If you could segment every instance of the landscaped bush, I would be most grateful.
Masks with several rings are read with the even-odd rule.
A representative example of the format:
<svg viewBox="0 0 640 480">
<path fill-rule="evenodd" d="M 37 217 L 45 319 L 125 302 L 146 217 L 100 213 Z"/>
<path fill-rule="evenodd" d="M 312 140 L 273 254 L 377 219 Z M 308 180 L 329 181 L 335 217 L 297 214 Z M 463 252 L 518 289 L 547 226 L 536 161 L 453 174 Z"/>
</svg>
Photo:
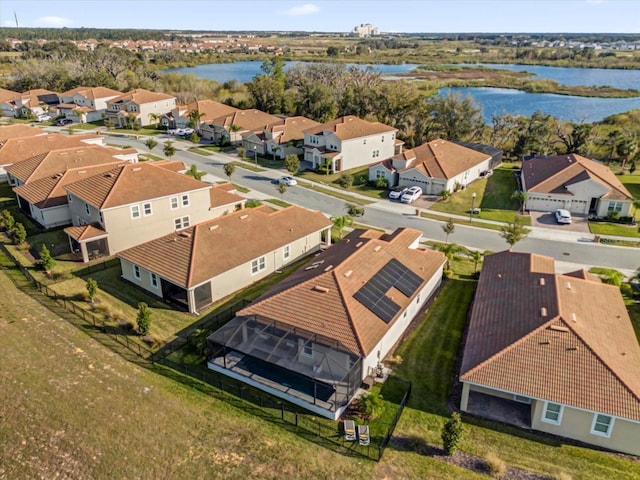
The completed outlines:
<svg viewBox="0 0 640 480">
<path fill-rule="evenodd" d="M 443 443 L 443 450 L 449 455 L 453 455 L 457 450 L 460 441 L 461 441 L 463 433 L 463 425 L 460 414 L 455 411 L 445 423 L 441 432 L 441 436 Z"/>
<path fill-rule="evenodd" d="M 339 185 L 346 189 L 350 188 L 353 184 L 354 180 L 354 176 L 348 173 L 344 173 L 339 177 L 338 182 Z"/>
<path fill-rule="evenodd" d="M 635 218 L 630 216 L 622 216 L 609 214 L 607 217 L 590 217 L 589 220 L 590 222 L 601 223 L 608 223 L 623 224 L 632 226 L 636 224 Z"/>
<path fill-rule="evenodd" d="M 490 474 L 496 478 L 502 478 L 505 474 L 507 470 L 507 466 L 505 462 L 494 453 L 490 451 L 486 456 L 485 460 Z"/>
<path fill-rule="evenodd" d="M 384 189 L 388 188 L 388 182 L 386 178 L 382 177 L 378 177 L 375 182 L 374 185 L 376 188 Z"/>
</svg>

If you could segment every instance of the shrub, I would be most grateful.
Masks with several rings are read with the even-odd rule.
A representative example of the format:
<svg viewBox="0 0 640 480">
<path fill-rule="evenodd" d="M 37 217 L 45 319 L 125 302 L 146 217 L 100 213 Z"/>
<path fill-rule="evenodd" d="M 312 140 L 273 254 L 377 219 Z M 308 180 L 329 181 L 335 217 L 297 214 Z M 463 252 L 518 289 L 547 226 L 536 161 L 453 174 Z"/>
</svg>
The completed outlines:
<svg viewBox="0 0 640 480">
<path fill-rule="evenodd" d="M 198 134 L 195 132 L 194 132 L 190 135 L 189 140 L 193 143 L 198 143 L 200 142 L 200 138 Z"/>
<path fill-rule="evenodd" d="M 386 178 L 382 177 L 378 177 L 375 182 L 375 187 L 380 189 L 384 189 L 388 187 L 388 182 Z"/>
<path fill-rule="evenodd" d="M 381 414 L 384 408 L 384 403 L 382 395 L 377 391 L 373 391 L 365 394 L 362 398 L 361 402 L 362 410 L 366 417 L 370 420 L 374 419 Z"/>
<path fill-rule="evenodd" d="M 89 301 L 93 304 L 95 301 L 98 289 L 98 285 L 96 281 L 92 278 L 88 278 L 86 282 L 87 297 Z"/>
<path fill-rule="evenodd" d="M 262 203 L 262 202 L 258 200 L 254 199 L 250 200 L 247 200 L 245 204 L 245 208 L 255 208 L 263 204 Z"/>
<path fill-rule="evenodd" d="M 146 303 L 140 302 L 138 305 L 137 323 L 138 327 L 138 331 L 140 335 L 145 336 L 148 334 L 151 326 L 151 311 Z"/>
<path fill-rule="evenodd" d="M 1 214 L 2 220 L 2 222 L 6 231 L 10 231 L 14 228 L 15 224 L 15 220 L 11 213 L 7 210 L 3 210 Z"/>
<path fill-rule="evenodd" d="M 12 233 L 14 243 L 17 245 L 23 244 L 26 240 L 27 234 L 26 230 L 23 224 L 21 223 L 16 223 Z"/>
<path fill-rule="evenodd" d="M 505 462 L 495 454 L 493 452 L 489 452 L 485 458 L 488 470 L 491 475 L 497 478 L 502 478 L 505 474 L 507 470 L 507 466 Z"/>
<path fill-rule="evenodd" d="M 45 244 L 42 244 L 41 248 L 39 252 L 39 257 L 38 264 L 40 268 L 46 272 L 50 272 L 55 265 L 55 261 L 51 255 L 49 250 Z"/>
<path fill-rule="evenodd" d="M 455 411 L 445 423 L 441 432 L 441 436 L 443 443 L 443 450 L 449 455 L 453 455 L 457 450 L 460 441 L 461 441 L 463 433 L 463 425 L 460 414 Z"/>
<path fill-rule="evenodd" d="M 339 177 L 338 182 L 339 185 L 346 189 L 350 188 L 353 184 L 354 180 L 354 176 L 348 173 L 344 173 Z"/>
</svg>

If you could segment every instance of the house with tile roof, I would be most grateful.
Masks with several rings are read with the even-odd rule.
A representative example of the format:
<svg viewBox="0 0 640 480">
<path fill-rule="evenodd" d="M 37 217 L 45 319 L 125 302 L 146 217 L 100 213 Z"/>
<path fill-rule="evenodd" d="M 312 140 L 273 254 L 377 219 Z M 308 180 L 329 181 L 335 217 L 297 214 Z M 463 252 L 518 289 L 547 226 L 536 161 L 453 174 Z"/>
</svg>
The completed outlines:
<svg viewBox="0 0 640 480">
<path fill-rule="evenodd" d="M 257 152 L 257 154 L 265 155 L 269 154 L 275 158 L 284 159 L 288 154 L 303 155 L 304 131 L 320 125 L 320 123 L 303 116 L 283 117 L 279 122 L 264 126 L 254 131 L 247 132 L 242 135 L 242 145 L 247 152 Z"/>
<path fill-rule="evenodd" d="M 493 156 L 475 149 L 442 139 L 436 139 L 412 149 L 405 150 L 401 153 L 374 165 L 369 168 L 369 180 L 375 181 L 379 178 L 386 178 L 388 186 L 420 186 L 425 194 L 438 195 L 445 191 L 453 192 L 458 188 L 463 188 L 480 177 L 485 172 L 492 168 Z"/>
<path fill-rule="evenodd" d="M 240 110 L 222 115 L 207 122 L 200 123 L 200 131 L 203 139 L 217 142 L 224 141 L 234 144 L 238 144 L 242 142 L 242 135 L 251 132 L 268 127 L 273 124 L 277 124 L 281 122 L 281 117 L 269 114 L 256 109 L 250 109 L 246 110 Z"/>
<path fill-rule="evenodd" d="M 537 211 L 553 211 L 560 208 L 568 210 L 572 213 L 605 217 L 610 213 L 629 217 L 633 203 L 633 196 L 610 169 L 603 164 L 576 154 L 567 154 L 545 157 L 536 157 L 523 161 L 521 176 L 522 189 L 527 193 L 526 209 Z"/>
<path fill-rule="evenodd" d="M 123 279 L 171 303 L 192 313 L 197 313 L 211 304 L 243 288 L 279 271 L 283 267 L 317 251 L 324 245 L 322 236 L 330 243 L 331 221 L 318 211 L 312 211 L 296 206 L 290 206 L 281 210 L 274 210 L 265 206 L 241 210 L 190 226 L 118 253 L 121 263 Z"/>
<path fill-rule="evenodd" d="M 85 262 L 96 256 L 110 256 L 132 247 L 243 207 L 245 199 L 237 194 L 227 185 L 214 186 L 177 172 L 174 164 L 182 168 L 182 163 L 164 161 L 122 165 L 100 174 L 88 177 L 65 186 L 73 226 L 64 229 L 69 237 L 72 251 L 79 253 Z"/>
<path fill-rule="evenodd" d="M 236 108 L 213 100 L 206 99 L 193 102 L 186 105 L 179 105 L 162 117 L 160 124 L 170 129 L 181 128 L 185 128 L 194 125 L 193 128 L 199 131 L 201 124 L 208 124 L 214 119 L 240 111 Z M 197 117 L 195 121 L 191 119 Z"/>
<path fill-rule="evenodd" d="M 22 117 L 32 114 L 35 116 L 56 109 L 54 108 L 59 102 L 58 93 L 44 89 L 35 89 L 19 93 L 12 97 L 10 95 L 9 90 L 3 90 L 0 102 L 0 109 L 2 116 L 15 117 Z"/>
<path fill-rule="evenodd" d="M 57 107 L 58 115 L 62 115 L 76 123 L 81 123 L 94 122 L 102 120 L 106 117 L 107 101 L 123 95 L 123 93 L 106 87 L 88 87 L 80 86 L 60 94 L 60 103 Z"/>
<path fill-rule="evenodd" d="M 379 162 L 401 153 L 403 143 L 395 137 L 399 129 L 376 122 L 370 122 L 351 115 L 347 115 L 304 131 L 304 160 L 311 163 L 313 169 L 323 167 L 334 173 Z"/>
<path fill-rule="evenodd" d="M 158 123 L 162 116 L 173 110 L 176 106 L 176 97 L 167 94 L 155 92 L 143 89 L 136 89 L 106 101 L 106 120 L 110 121 L 117 127 L 125 127 L 129 126 L 131 121 L 135 121 L 139 125 L 143 127 Z"/>
<path fill-rule="evenodd" d="M 461 410 L 613 450 L 640 455 L 640 347 L 619 288 L 601 283 L 597 277 L 584 271 L 556 274 L 553 258 L 532 254 L 508 251 L 486 256 L 471 310 L 459 378 L 462 385 Z"/>
<path fill-rule="evenodd" d="M 40 128 L 25 124 L 14 124 L 10 125 L 0 125 L 0 150 L 5 142 L 10 139 L 15 138 L 28 137 L 41 135 L 45 135 L 48 133 L 46 131 Z"/>
<path fill-rule="evenodd" d="M 413 320 L 422 310 L 440 284 L 445 257 L 441 252 L 420 249 L 421 231 L 402 227 L 391 234 L 370 230 L 356 229 L 339 242 L 312 259 L 304 266 L 237 313 L 235 318 L 208 338 L 208 367 L 328 418 L 337 419 L 344 412 L 365 379 L 375 377 L 381 369 L 383 359 L 391 352 Z"/>
<path fill-rule="evenodd" d="M 41 155 L 53 150 L 63 149 L 77 146 L 92 145 L 97 145 L 104 146 L 104 138 L 95 134 L 81 134 L 73 135 L 49 134 L 37 127 L 29 127 L 31 130 L 28 135 L 20 136 L 13 136 L 10 130 L 3 130 L 15 127 L 27 127 L 22 125 L 13 125 L 15 126 L 0 127 L 0 140 L 6 131 L 9 138 L 0 141 L 0 181 L 11 181 L 10 185 L 17 186 L 16 179 L 9 179 L 6 170 L 9 166 L 39 155 Z M 14 133 L 19 133 L 18 129 Z"/>
</svg>

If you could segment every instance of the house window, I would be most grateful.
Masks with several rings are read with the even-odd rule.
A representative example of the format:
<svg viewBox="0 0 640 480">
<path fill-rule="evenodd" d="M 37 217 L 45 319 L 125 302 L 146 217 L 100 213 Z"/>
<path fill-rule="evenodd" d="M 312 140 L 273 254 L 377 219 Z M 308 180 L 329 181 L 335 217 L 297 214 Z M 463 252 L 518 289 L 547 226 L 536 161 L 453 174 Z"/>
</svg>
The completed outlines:
<svg viewBox="0 0 640 480">
<path fill-rule="evenodd" d="M 420 304 L 421 297 L 419 294 L 416 299 L 416 304 Z"/>
<path fill-rule="evenodd" d="M 130 207 L 131 213 L 131 218 L 135 219 L 140 217 L 140 209 L 139 205 L 134 205 Z"/>
<path fill-rule="evenodd" d="M 291 253 L 290 252 L 290 246 L 288 245 L 286 245 L 283 250 L 283 257 L 285 260 L 290 258 Z"/>
<path fill-rule="evenodd" d="M 151 203 L 147 203 L 143 204 L 143 212 L 145 216 L 153 215 L 152 214 L 152 207 Z"/>
<path fill-rule="evenodd" d="M 139 280 L 140 279 L 141 279 L 140 269 L 138 265 L 134 265 L 133 268 L 134 277 Z"/>
<path fill-rule="evenodd" d="M 591 434 L 598 435 L 608 437 L 610 436 L 613 423 L 613 419 L 611 416 L 600 414 L 595 414 L 593 422 L 591 429 Z"/>
<path fill-rule="evenodd" d="M 72 203 L 72 198 L 71 194 L 67 194 L 68 202 L 68 203 Z"/>
<path fill-rule="evenodd" d="M 515 394 L 513 398 L 516 402 L 527 404 L 531 404 L 531 398 Z"/>
<path fill-rule="evenodd" d="M 376 170 L 376 179 L 382 178 L 386 178 L 385 172 L 381 170 Z"/>
<path fill-rule="evenodd" d="M 381 142 L 384 142 L 384 136 L 381 137 Z"/>
<path fill-rule="evenodd" d="M 608 206 L 608 212 L 616 212 L 620 213 L 622 210 L 622 202 L 616 201 L 609 201 Z"/>
<path fill-rule="evenodd" d="M 549 402 L 545 403 L 545 410 L 542 419 L 545 423 L 560 424 L 561 420 L 563 409 L 562 405 L 557 404 Z"/>
<path fill-rule="evenodd" d="M 252 275 L 258 273 L 266 268 L 266 257 L 263 256 L 259 258 L 252 261 L 251 266 L 251 271 Z"/>
<path fill-rule="evenodd" d="M 301 353 L 303 354 L 301 355 L 308 357 L 313 358 L 314 354 L 313 348 L 313 344 L 314 343 L 308 342 L 304 344 L 303 344 Z"/>
<path fill-rule="evenodd" d="M 177 209 L 179 206 L 178 197 L 171 197 L 170 200 L 170 206 L 172 210 Z"/>
<path fill-rule="evenodd" d="M 174 219 L 174 222 L 175 230 L 186 228 L 190 226 L 190 221 L 189 216 L 184 216 L 186 217 L 181 217 Z"/>
<path fill-rule="evenodd" d="M 158 279 L 156 274 L 152 273 L 150 273 L 150 278 L 151 284 L 153 287 L 154 288 L 158 288 Z"/>
<path fill-rule="evenodd" d="M 187 194 L 183 195 L 182 194 L 181 201 L 183 207 L 189 206 L 189 195 Z"/>
<path fill-rule="evenodd" d="M 391 139 L 394 140 L 395 138 L 395 133 L 392 133 L 391 135 Z"/>
<path fill-rule="evenodd" d="M 363 145 L 364 143 L 366 145 L 367 142 L 365 138 L 363 141 Z"/>
<path fill-rule="evenodd" d="M 85 205 L 85 211 L 87 215 L 90 215 L 90 208 L 88 204 L 86 202 Z"/>
<path fill-rule="evenodd" d="M 102 211 L 100 211 L 99 214 L 100 223 L 103 224 L 104 224 L 104 220 Z"/>
</svg>

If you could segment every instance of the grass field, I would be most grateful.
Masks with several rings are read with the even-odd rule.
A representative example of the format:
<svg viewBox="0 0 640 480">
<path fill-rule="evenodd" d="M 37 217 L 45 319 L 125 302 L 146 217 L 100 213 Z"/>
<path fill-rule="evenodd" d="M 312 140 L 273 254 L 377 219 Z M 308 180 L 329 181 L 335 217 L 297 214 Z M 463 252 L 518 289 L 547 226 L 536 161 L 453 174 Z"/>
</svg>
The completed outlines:
<svg viewBox="0 0 640 480">
<path fill-rule="evenodd" d="M 322 184 L 330 185 L 330 186 L 343 189 L 339 182 L 340 178 L 346 173 L 353 176 L 354 182 L 352 186 L 344 190 L 368 196 L 374 199 L 384 199 L 388 198 L 388 190 L 384 189 L 380 189 L 373 187 L 368 184 L 368 167 L 359 167 L 348 171 L 328 175 L 311 171 L 304 171 L 297 174 L 300 178 Z"/>
</svg>

